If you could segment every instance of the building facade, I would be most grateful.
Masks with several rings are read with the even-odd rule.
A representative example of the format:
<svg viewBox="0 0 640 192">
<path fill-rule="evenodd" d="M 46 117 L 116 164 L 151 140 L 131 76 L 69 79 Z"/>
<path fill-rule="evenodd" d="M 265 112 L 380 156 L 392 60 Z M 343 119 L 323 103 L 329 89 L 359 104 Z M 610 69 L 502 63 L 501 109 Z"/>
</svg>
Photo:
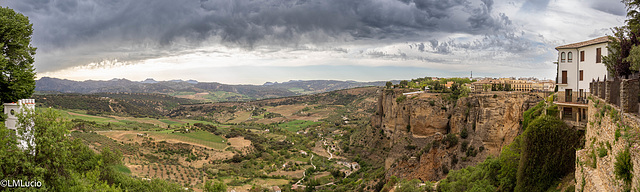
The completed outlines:
<svg viewBox="0 0 640 192">
<path fill-rule="evenodd" d="M 586 41 L 555 47 L 558 52 L 557 71 L 558 100 L 560 102 L 579 102 L 585 99 L 588 93 L 590 93 L 589 84 L 593 79 L 604 79 L 607 75 L 607 70 L 605 66 L 602 62 L 602 57 L 608 55 L 607 47 L 609 40 L 608 36 L 604 36 Z"/>
<path fill-rule="evenodd" d="M 558 52 L 557 69 L 557 78 L 556 85 L 558 90 L 556 103 L 559 108 L 561 118 L 571 125 L 580 128 L 586 127 L 588 106 L 586 102 L 591 91 L 588 84 L 595 79 L 604 80 L 607 76 L 607 69 L 603 62 L 602 57 L 608 55 L 607 45 L 610 41 L 608 36 L 604 36 L 586 41 L 564 45 L 555 48 Z"/>
<path fill-rule="evenodd" d="M 6 128 L 10 129 L 13 133 L 17 135 L 18 131 L 19 123 L 18 114 L 22 113 L 28 110 L 32 111 L 35 110 L 35 99 L 23 99 L 15 103 L 4 103 L 4 112 L 7 116 L 5 123 Z M 34 125 L 27 125 L 26 128 L 26 134 L 30 135 L 27 136 L 28 140 L 24 140 L 18 137 L 18 143 L 19 147 L 23 149 L 27 149 L 28 145 L 35 146 L 34 139 L 32 134 L 31 129 Z"/>
</svg>

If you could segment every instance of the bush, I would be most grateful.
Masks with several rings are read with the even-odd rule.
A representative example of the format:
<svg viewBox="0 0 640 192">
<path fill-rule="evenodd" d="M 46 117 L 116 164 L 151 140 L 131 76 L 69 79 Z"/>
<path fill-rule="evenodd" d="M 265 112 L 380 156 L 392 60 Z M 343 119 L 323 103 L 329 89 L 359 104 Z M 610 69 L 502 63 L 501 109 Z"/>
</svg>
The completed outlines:
<svg viewBox="0 0 640 192">
<path fill-rule="evenodd" d="M 619 153 L 616 157 L 616 161 L 614 165 L 614 172 L 617 178 L 623 180 L 627 186 L 630 186 L 633 175 L 632 173 L 633 165 L 631 161 L 630 155 L 629 148 L 626 148 L 625 150 Z"/>
<path fill-rule="evenodd" d="M 468 157 L 472 156 L 470 157 L 475 157 L 477 153 L 477 152 L 474 147 L 469 147 L 469 148 L 466 152 L 466 156 Z"/>
<path fill-rule="evenodd" d="M 448 174 L 449 172 L 449 170 L 447 166 L 445 165 L 443 165 L 441 166 L 443 174 Z"/>
<path fill-rule="evenodd" d="M 457 145 L 458 141 L 458 139 L 456 135 L 451 133 L 446 135 L 444 141 L 443 139 L 443 144 L 445 143 L 447 144 L 447 148 L 450 148 L 456 145 Z"/>
<path fill-rule="evenodd" d="M 497 191 L 495 185 L 497 181 L 495 179 L 497 175 L 500 168 L 500 164 L 498 160 L 492 158 L 488 158 L 483 162 L 474 167 L 470 166 L 466 168 L 455 171 L 451 171 L 448 176 L 444 179 L 440 181 L 437 191 Z"/>
<path fill-rule="evenodd" d="M 227 186 L 222 182 L 213 182 L 210 180 L 209 180 L 205 183 L 203 191 L 208 192 L 226 192 L 227 190 Z M 233 180 L 236 181 L 238 180 Z"/>
<path fill-rule="evenodd" d="M 570 128 L 561 120 L 554 116 L 545 115 L 537 118 L 529 125 L 523 134 L 522 143 L 522 151 L 518 167 L 517 180 L 515 191 L 544 191 L 552 185 L 554 181 L 570 172 L 575 167 L 575 149 L 579 143 L 579 133 L 574 129 Z"/>
<path fill-rule="evenodd" d="M 462 139 L 466 139 L 468 136 L 468 132 L 466 128 L 462 128 L 461 133 L 460 131 L 460 135 Z"/>
<path fill-rule="evenodd" d="M 406 96 L 404 95 L 402 95 L 398 97 L 397 96 L 396 101 L 398 103 L 402 103 L 405 99 L 406 101 Z"/>
<path fill-rule="evenodd" d="M 523 117 L 522 126 L 525 130 L 527 128 L 529 123 L 534 120 L 543 113 L 542 112 L 542 111 L 546 105 L 544 101 L 542 101 L 537 104 L 537 105 L 532 108 L 531 108 L 524 112 Z"/>
<path fill-rule="evenodd" d="M 409 145 L 405 146 L 405 149 L 408 150 L 413 150 L 417 148 L 417 146 L 413 145 Z"/>
<path fill-rule="evenodd" d="M 468 141 L 463 141 L 461 145 L 461 150 L 462 152 L 466 152 L 468 147 L 469 143 Z"/>
<path fill-rule="evenodd" d="M 601 142 L 600 145 L 597 149 L 598 153 L 598 157 L 602 158 L 603 157 L 607 156 L 608 151 L 607 150 L 602 144 Z"/>
<path fill-rule="evenodd" d="M 419 183 L 421 183 L 421 181 L 417 179 L 409 180 L 402 179 L 398 185 L 399 185 L 396 189 L 395 191 L 398 192 L 414 192 L 425 191 L 431 187 L 430 185 L 429 187 L 430 182 L 427 182 L 427 185 L 423 186 L 419 186 Z"/>
<path fill-rule="evenodd" d="M 517 181 L 518 164 L 519 164 L 521 153 L 521 140 L 522 136 L 517 136 L 512 143 L 504 147 L 499 157 L 499 161 L 501 166 L 499 172 L 498 178 L 497 179 L 499 187 L 505 191 L 514 191 Z"/>
</svg>

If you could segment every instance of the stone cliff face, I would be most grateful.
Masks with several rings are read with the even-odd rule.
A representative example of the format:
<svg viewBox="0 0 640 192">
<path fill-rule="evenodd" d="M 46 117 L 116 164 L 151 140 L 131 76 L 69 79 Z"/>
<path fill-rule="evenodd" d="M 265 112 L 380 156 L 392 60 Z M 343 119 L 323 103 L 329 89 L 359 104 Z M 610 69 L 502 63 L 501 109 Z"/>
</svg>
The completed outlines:
<svg viewBox="0 0 640 192">
<path fill-rule="evenodd" d="M 389 154 L 385 162 L 385 168 L 389 170 L 388 174 L 411 179 L 416 178 L 423 180 L 439 180 L 445 176 L 449 169 L 458 169 L 481 162 L 488 156 L 498 156 L 503 146 L 510 144 L 521 131 L 522 113 L 543 99 L 543 95 L 517 92 L 512 93 L 500 92 L 493 94 L 476 94 L 453 101 L 448 99 L 449 94 L 426 93 L 409 95 L 403 100 L 397 98 L 402 96 L 401 90 L 386 90 L 379 96 L 377 113 L 371 118 L 372 127 L 383 130 L 389 139 L 388 146 Z M 457 141 L 455 144 L 449 145 L 449 139 L 445 139 L 447 134 L 454 134 Z"/>
</svg>

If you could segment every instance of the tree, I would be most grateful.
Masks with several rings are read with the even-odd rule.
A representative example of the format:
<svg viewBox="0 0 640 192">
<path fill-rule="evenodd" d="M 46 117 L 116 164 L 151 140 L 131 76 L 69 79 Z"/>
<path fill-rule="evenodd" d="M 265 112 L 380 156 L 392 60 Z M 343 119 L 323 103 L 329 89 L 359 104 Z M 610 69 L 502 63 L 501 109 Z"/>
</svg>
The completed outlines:
<svg viewBox="0 0 640 192">
<path fill-rule="evenodd" d="M 483 84 L 483 86 L 482 86 L 484 91 L 488 91 L 489 90 L 493 87 L 492 86 L 491 84 Z"/>
<path fill-rule="evenodd" d="M 389 89 L 393 86 L 393 83 L 389 81 L 387 81 L 385 86 L 388 90 Z"/>
<path fill-rule="evenodd" d="M 227 190 L 227 186 L 222 182 L 217 182 L 207 181 L 204 186 L 204 190 L 202 191 L 209 192 L 226 192 Z"/>
<path fill-rule="evenodd" d="M 632 69 L 638 67 L 633 67 L 633 65 L 637 66 L 639 63 L 632 64 L 632 62 L 636 61 L 637 56 L 630 56 L 631 50 L 635 47 L 640 44 L 639 34 L 638 31 L 632 31 L 627 25 L 622 27 L 615 27 L 613 30 L 615 37 L 610 37 L 611 42 L 608 44 L 607 49 L 609 50 L 609 54 L 603 57 L 603 62 L 607 68 L 608 72 L 613 75 L 621 77 L 622 76 L 626 76 L 632 73 Z"/>
<path fill-rule="evenodd" d="M 640 0 L 622 0 L 627 9 L 627 18 L 625 26 L 617 27 L 613 28 L 614 36 L 609 37 L 611 41 L 607 47 L 609 54 L 603 57 L 603 62 L 607 68 L 609 74 L 615 75 L 620 77 L 629 75 L 635 71 L 636 73 L 640 68 L 640 51 L 638 47 L 640 44 Z"/>
<path fill-rule="evenodd" d="M 0 7 L 0 33 L 0 53 L 3 55 L 0 58 L 0 102 L 16 102 L 17 100 L 30 97 L 33 93 L 35 86 L 35 74 L 33 65 L 36 48 L 30 45 L 33 31 L 32 25 L 27 17 L 8 8 Z"/>
<path fill-rule="evenodd" d="M 408 81 L 406 80 L 402 80 L 399 84 L 401 88 L 406 88 L 408 85 Z"/>
<path fill-rule="evenodd" d="M 555 181 L 573 170 L 575 165 L 575 149 L 579 143 L 579 134 L 574 128 L 570 128 L 561 120 L 554 116 L 545 115 L 537 118 L 532 122 L 528 126 L 522 135 L 521 146 L 521 154 L 518 167 L 517 176 L 517 182 L 514 191 L 546 191 Z"/>
</svg>

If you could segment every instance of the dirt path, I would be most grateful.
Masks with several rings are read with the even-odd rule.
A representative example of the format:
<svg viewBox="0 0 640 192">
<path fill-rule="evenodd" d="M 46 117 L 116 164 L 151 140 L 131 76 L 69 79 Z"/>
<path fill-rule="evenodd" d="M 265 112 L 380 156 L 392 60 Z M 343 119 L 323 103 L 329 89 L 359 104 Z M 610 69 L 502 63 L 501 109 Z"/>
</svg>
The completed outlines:
<svg viewBox="0 0 640 192">
<path fill-rule="evenodd" d="M 327 153 L 331 156 L 327 159 L 330 160 L 334 157 L 333 156 L 330 150 L 330 147 L 327 147 Z M 323 140 L 323 143 L 326 147 L 327 145 L 326 140 Z"/>
<path fill-rule="evenodd" d="M 303 173 L 303 177 L 294 184 L 296 185 L 301 186 L 305 186 L 304 185 L 300 185 L 301 182 L 305 179 L 306 175 L 306 169 Z M 314 155 L 313 153 L 310 159 L 311 165 L 312 165 L 315 170 L 316 168 L 316 166 L 314 165 L 312 160 L 314 156 Z"/>
</svg>

